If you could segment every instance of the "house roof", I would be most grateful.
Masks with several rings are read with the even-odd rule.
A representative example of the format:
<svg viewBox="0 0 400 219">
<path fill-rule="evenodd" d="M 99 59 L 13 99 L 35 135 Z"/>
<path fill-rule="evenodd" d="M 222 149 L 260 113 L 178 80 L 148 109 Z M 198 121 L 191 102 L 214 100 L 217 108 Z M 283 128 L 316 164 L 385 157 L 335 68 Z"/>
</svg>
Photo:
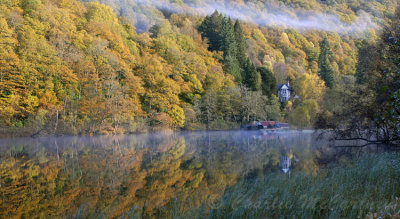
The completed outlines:
<svg viewBox="0 0 400 219">
<path fill-rule="evenodd" d="M 270 126 L 268 125 L 272 126 L 276 124 L 276 122 L 274 121 L 261 121 L 261 123 L 260 121 L 261 125 L 266 126 Z"/>
<path fill-rule="evenodd" d="M 289 89 L 290 91 L 290 85 L 286 84 L 278 84 L 278 91 L 282 89 L 282 87 L 283 89 L 285 85 L 286 86 L 288 90 Z"/>
</svg>

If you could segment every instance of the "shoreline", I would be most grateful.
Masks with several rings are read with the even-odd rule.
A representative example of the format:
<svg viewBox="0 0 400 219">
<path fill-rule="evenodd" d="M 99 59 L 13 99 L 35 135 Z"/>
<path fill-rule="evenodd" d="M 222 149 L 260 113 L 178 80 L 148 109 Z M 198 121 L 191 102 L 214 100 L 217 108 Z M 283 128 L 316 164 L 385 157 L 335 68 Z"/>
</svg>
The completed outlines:
<svg viewBox="0 0 400 219">
<path fill-rule="evenodd" d="M 256 130 L 249 130 L 243 129 L 237 128 L 239 129 L 223 129 L 201 130 L 162 130 L 142 132 L 138 132 L 116 133 L 105 133 L 83 134 L 51 134 L 29 135 L 0 135 L 0 140 L 7 139 L 13 139 L 22 138 L 33 139 L 49 137 L 91 137 L 114 136 L 125 136 L 132 135 L 153 134 L 160 134 L 183 133 L 190 133 L 213 132 L 236 132 L 238 131 L 250 133 L 270 134 L 279 133 L 297 132 L 306 133 L 313 133 L 319 130 L 317 129 L 297 129 L 273 130 L 264 129 Z"/>
</svg>

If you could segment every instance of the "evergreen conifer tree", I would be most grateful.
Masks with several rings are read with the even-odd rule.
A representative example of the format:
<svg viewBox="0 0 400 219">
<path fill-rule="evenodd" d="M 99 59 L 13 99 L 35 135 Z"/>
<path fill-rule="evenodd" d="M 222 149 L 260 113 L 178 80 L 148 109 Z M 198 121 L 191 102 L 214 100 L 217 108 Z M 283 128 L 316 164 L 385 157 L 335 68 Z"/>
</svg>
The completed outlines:
<svg viewBox="0 0 400 219">
<path fill-rule="evenodd" d="M 330 44 L 326 36 L 321 42 L 320 45 L 320 53 L 318 62 L 319 66 L 319 72 L 318 70 L 319 75 L 325 82 L 326 86 L 330 88 L 334 87 L 334 80 L 333 71 L 330 64 L 330 58 L 332 54 L 331 50 L 330 49 Z"/>
<path fill-rule="evenodd" d="M 236 56 L 237 52 L 237 45 L 236 43 L 234 31 L 231 19 L 229 17 L 229 19 L 225 17 L 222 21 L 221 28 L 221 37 L 220 42 L 221 48 L 219 48 L 223 51 L 224 57 L 223 66 L 224 64 L 224 70 L 235 77 L 235 79 L 238 83 L 242 81 L 241 74 L 241 68 Z"/>
<path fill-rule="evenodd" d="M 235 24 L 234 25 L 234 30 L 237 47 L 237 54 L 236 56 L 239 63 L 242 68 L 243 68 L 246 62 L 247 54 L 246 44 L 242 29 L 239 20 L 236 20 Z"/>
<path fill-rule="evenodd" d="M 225 56 L 223 63 L 223 70 L 228 73 L 234 76 L 236 82 L 242 82 L 242 77 L 239 64 L 236 58 L 236 57 L 229 55 L 227 56 Z"/>
<path fill-rule="evenodd" d="M 245 76 L 243 79 L 244 84 L 253 91 L 257 91 L 261 89 L 261 78 L 260 74 L 256 69 L 254 65 L 250 60 L 251 59 L 247 59 L 246 62 L 244 70 L 245 74 Z"/>
<path fill-rule="evenodd" d="M 224 53 L 224 57 L 228 56 L 232 56 L 236 59 L 237 50 L 237 46 L 233 27 L 232 22 L 230 18 L 229 19 L 224 17 L 222 21 L 221 28 L 221 37 L 220 42 L 221 48 L 220 48 Z"/>
<path fill-rule="evenodd" d="M 234 76 L 237 82 L 242 82 L 242 79 L 245 75 L 243 70 L 246 63 L 245 62 L 247 57 L 246 52 L 246 47 L 243 34 L 238 20 L 235 24 L 235 28 L 231 19 L 223 16 L 216 11 L 210 16 L 207 16 L 199 27 L 199 30 L 203 38 L 207 38 L 209 42 L 209 51 L 222 51 L 224 59 L 222 62 L 224 71 Z"/>
<path fill-rule="evenodd" d="M 264 67 L 261 67 L 257 68 L 257 70 L 260 74 L 261 78 L 261 89 L 264 95 L 270 96 L 276 92 L 277 88 L 276 83 L 276 79 L 271 70 Z"/>
<path fill-rule="evenodd" d="M 220 50 L 221 46 L 221 28 L 222 22 L 224 19 L 224 17 L 216 11 L 211 15 L 206 17 L 202 23 L 199 27 L 199 31 L 201 34 L 203 38 L 207 38 L 208 39 L 209 45 L 208 49 L 211 51 L 216 51 Z"/>
</svg>

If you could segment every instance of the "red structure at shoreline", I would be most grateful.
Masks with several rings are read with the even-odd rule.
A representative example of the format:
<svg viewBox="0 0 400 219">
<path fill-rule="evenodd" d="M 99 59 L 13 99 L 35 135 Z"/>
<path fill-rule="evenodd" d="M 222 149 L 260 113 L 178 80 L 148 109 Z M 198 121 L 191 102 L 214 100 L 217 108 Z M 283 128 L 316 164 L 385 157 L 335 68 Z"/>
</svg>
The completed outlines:
<svg viewBox="0 0 400 219">
<path fill-rule="evenodd" d="M 259 122 L 254 122 L 246 126 L 242 128 L 244 128 L 248 130 L 252 130 L 269 129 L 284 129 L 289 128 L 289 124 L 287 123 L 279 123 L 275 121 L 257 121 Z"/>
</svg>

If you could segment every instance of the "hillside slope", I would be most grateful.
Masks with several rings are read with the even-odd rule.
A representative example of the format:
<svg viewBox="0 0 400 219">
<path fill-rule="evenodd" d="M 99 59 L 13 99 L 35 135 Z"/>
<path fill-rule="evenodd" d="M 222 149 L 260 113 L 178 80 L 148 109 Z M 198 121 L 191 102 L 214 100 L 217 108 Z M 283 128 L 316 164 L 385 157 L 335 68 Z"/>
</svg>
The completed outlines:
<svg viewBox="0 0 400 219">
<path fill-rule="evenodd" d="M 2 2 L 0 9 L 0 123 L 2 135 L 76 134 L 138 132 L 165 129 L 226 129 L 236 127 L 240 124 L 262 119 L 288 121 L 296 127 L 312 127 L 318 117 L 327 117 L 343 109 L 342 93 L 355 83 L 358 61 L 358 51 L 364 44 L 374 44 L 378 37 L 381 25 L 389 23 L 394 12 L 396 1 L 200 1 L 124 1 L 108 0 L 100 1 L 111 6 L 93 2 L 82 3 L 75 0 L 20 0 Z M 256 15 L 264 13 L 272 19 L 278 13 L 286 18 L 287 25 L 254 22 L 254 17 L 247 18 L 241 13 L 242 23 L 230 18 L 229 9 L 235 12 L 237 8 L 254 9 Z M 296 19 L 300 22 L 321 18 L 332 19 L 332 15 L 338 18 L 338 25 L 328 29 L 315 26 L 300 28 L 287 22 Z M 285 103 L 279 103 L 276 94 L 276 84 L 290 81 L 295 99 Z M 354 32 L 337 30 L 341 27 L 351 28 L 361 23 L 365 12 L 374 22 L 374 26 L 366 26 Z M 212 48 L 211 30 L 218 36 Z M 216 12 L 211 15 L 215 8 L 221 9 L 223 13 Z"/>
</svg>

